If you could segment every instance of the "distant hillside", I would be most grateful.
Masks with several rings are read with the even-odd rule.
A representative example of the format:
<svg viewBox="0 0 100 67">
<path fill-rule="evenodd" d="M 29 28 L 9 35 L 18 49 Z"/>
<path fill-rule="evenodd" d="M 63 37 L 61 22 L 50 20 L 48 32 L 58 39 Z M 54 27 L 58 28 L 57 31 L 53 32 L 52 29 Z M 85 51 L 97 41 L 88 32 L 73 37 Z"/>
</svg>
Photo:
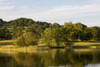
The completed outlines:
<svg viewBox="0 0 100 67">
<path fill-rule="evenodd" d="M 0 27 L 6 26 L 9 27 L 7 26 L 12 27 L 16 27 L 21 26 L 21 27 L 25 26 L 29 26 L 33 24 L 43 25 L 44 26 L 48 26 L 49 28 L 50 24 L 50 23 L 38 21 L 35 21 L 31 19 L 25 18 L 20 18 L 13 20 L 6 22 L 8 21 L 2 21 L 4 20 L 0 19 Z"/>
<path fill-rule="evenodd" d="M 35 23 L 36 22 L 31 19 L 23 18 L 20 18 L 10 21 L 12 23 L 9 25 L 18 26 L 27 26 Z"/>
<path fill-rule="evenodd" d="M 0 28 L 9 24 L 11 24 L 7 22 L 2 20 L 1 18 L 0 20 Z"/>
</svg>

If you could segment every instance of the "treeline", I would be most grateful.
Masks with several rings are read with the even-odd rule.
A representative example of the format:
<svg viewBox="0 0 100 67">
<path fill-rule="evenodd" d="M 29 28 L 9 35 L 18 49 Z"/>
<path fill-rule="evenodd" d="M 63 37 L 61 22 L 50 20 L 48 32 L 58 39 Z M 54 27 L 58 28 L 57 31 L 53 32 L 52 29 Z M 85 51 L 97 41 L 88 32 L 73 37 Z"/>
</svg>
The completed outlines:
<svg viewBox="0 0 100 67">
<path fill-rule="evenodd" d="M 67 22 L 69 23 L 64 23 L 64 25 L 59 27 L 60 26 L 56 23 L 52 24 L 51 27 L 50 27 L 43 31 L 45 32 L 41 33 L 41 38 L 39 42 L 42 43 L 43 43 L 49 46 L 55 46 L 53 47 L 58 46 L 63 46 L 67 45 L 69 41 L 100 41 L 100 27 L 95 27 L 97 26 L 92 27 L 88 27 L 85 25 L 81 23 L 77 23 L 73 24 L 72 22 Z"/>
<path fill-rule="evenodd" d="M 33 21 L 32 19 L 23 18 L 20 18 L 10 21 L 7 22 L 2 20 L 1 18 L 0 23 L 0 39 L 2 40 L 7 39 L 11 39 L 11 37 L 16 39 L 17 38 L 16 42 L 15 43 L 16 45 L 21 46 L 35 45 L 40 44 L 45 44 L 47 46 L 63 46 L 68 44 L 68 41 L 100 41 L 100 27 L 95 26 L 93 27 L 87 27 L 87 26 L 83 24 L 78 22 L 78 23 L 73 24 L 72 22 L 65 22 L 64 25 L 60 25 L 57 23 L 49 24 L 51 23 L 37 21 Z M 4 31 L 5 30 L 9 30 L 5 32 L 1 32 L 3 27 L 4 28 L 6 28 L 2 30 Z M 9 36 L 7 35 L 10 34 Z"/>
<path fill-rule="evenodd" d="M 21 36 L 22 35 L 27 32 L 32 32 L 36 33 L 40 35 L 41 33 L 42 31 L 43 33 L 43 29 L 44 30 L 50 26 L 50 23 L 38 21 L 34 21 L 31 19 L 23 18 L 19 18 L 14 20 L 8 21 L 2 21 L 4 20 L 0 19 L 0 32 L 1 36 L 0 34 L 0 40 L 11 39 L 11 38 L 16 39 L 16 38 Z M 9 37 L 7 38 L 5 38 L 7 32 L 10 33 L 11 35 L 10 39 Z M 5 32 L 3 31 L 8 30 L 9 31 Z M 4 29 L 2 28 L 5 28 L 5 30 Z"/>
</svg>

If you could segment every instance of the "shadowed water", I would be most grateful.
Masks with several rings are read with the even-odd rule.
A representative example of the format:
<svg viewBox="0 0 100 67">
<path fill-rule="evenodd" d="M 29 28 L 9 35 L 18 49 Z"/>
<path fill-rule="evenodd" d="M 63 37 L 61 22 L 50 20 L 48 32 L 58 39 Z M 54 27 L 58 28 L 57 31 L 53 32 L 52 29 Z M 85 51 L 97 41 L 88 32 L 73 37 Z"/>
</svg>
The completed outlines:
<svg viewBox="0 0 100 67">
<path fill-rule="evenodd" d="M 32 53 L 22 53 L 10 54 L 6 54 L 0 53 L 0 67 L 100 67 L 100 52 L 98 48 L 98 50 L 96 49 L 91 49 L 93 50 L 89 49 L 81 49 L 83 50 L 77 49 L 73 50 L 59 49 L 55 49 L 51 50 L 39 51 L 38 52 Z"/>
</svg>

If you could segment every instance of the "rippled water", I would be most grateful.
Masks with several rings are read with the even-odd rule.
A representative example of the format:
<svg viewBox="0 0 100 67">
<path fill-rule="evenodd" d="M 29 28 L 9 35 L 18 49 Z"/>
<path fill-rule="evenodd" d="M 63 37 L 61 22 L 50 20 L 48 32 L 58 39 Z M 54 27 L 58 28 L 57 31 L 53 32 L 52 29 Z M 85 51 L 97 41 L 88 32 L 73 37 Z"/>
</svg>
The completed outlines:
<svg viewBox="0 0 100 67">
<path fill-rule="evenodd" d="M 75 50 L 68 49 L 70 50 L 66 49 L 53 49 L 51 50 L 41 50 L 34 53 L 14 53 L 16 54 L 8 53 L 0 53 L 0 67 L 100 67 L 100 49 L 73 49 Z"/>
</svg>

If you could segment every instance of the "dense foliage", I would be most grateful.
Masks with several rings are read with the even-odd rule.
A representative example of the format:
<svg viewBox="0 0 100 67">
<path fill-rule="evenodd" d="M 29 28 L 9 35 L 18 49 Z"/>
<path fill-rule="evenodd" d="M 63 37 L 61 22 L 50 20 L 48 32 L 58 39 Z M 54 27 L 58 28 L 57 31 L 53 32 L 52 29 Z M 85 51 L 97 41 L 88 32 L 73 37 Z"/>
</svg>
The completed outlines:
<svg viewBox="0 0 100 67">
<path fill-rule="evenodd" d="M 9 30 L 5 27 L 1 28 L 0 29 L 0 40 L 7 40 L 12 38 L 12 36 Z"/>
<path fill-rule="evenodd" d="M 4 21 L 1 19 L 0 20 L 0 28 L 2 28 L 6 27 L 7 28 L 10 24 L 10 22 Z"/>
<path fill-rule="evenodd" d="M 25 39 L 25 43 L 28 45 L 37 45 L 40 37 L 38 34 L 35 34 L 31 32 L 28 32 L 23 35 Z"/>
<path fill-rule="evenodd" d="M 0 40 L 10 39 L 12 38 L 16 39 L 17 37 L 17 41 L 15 42 L 18 46 L 18 44 L 22 45 L 20 44 L 24 45 L 23 44 L 28 46 L 29 45 L 35 45 L 39 43 L 44 44 L 48 46 L 62 46 L 66 45 L 68 41 L 100 41 L 100 27 L 95 26 L 93 27 L 88 27 L 85 25 L 79 22 L 74 24 L 71 22 L 65 22 L 64 25 L 60 25 L 57 23 L 49 24 L 51 23 L 36 21 L 31 20 L 33 19 L 23 18 L 19 18 L 11 21 L 6 22 L 8 21 L 2 21 L 4 20 L 0 19 Z"/>
<path fill-rule="evenodd" d="M 64 33 L 63 29 L 59 28 L 47 28 L 41 35 L 40 43 L 44 43 L 49 46 L 62 46 L 66 45 L 67 40 L 66 36 L 65 38 L 66 33 Z"/>
<path fill-rule="evenodd" d="M 41 32 L 41 36 L 40 43 L 41 43 L 45 44 L 49 46 L 53 46 L 57 45 L 60 46 L 64 44 L 65 45 L 67 45 L 67 42 L 70 41 L 98 41 L 96 40 L 100 41 L 100 34 L 99 36 L 100 32 L 100 28 L 98 27 L 87 27 L 86 25 L 79 23 L 79 22 L 74 24 L 70 22 L 66 23 L 62 26 L 57 26 L 57 25 L 56 23 L 55 27 L 51 27 L 55 25 L 52 24 L 50 28 L 47 28 L 42 34 Z"/>
<path fill-rule="evenodd" d="M 16 41 L 15 40 L 14 45 L 21 46 L 19 47 L 27 46 L 27 44 L 25 42 L 25 38 L 23 36 L 19 36 L 21 37 L 18 37 Z"/>
<path fill-rule="evenodd" d="M 31 32 L 27 32 L 25 33 L 21 36 L 18 37 L 14 44 L 21 47 L 25 46 L 36 45 L 37 45 L 40 37 L 38 34 L 35 34 Z"/>
</svg>

